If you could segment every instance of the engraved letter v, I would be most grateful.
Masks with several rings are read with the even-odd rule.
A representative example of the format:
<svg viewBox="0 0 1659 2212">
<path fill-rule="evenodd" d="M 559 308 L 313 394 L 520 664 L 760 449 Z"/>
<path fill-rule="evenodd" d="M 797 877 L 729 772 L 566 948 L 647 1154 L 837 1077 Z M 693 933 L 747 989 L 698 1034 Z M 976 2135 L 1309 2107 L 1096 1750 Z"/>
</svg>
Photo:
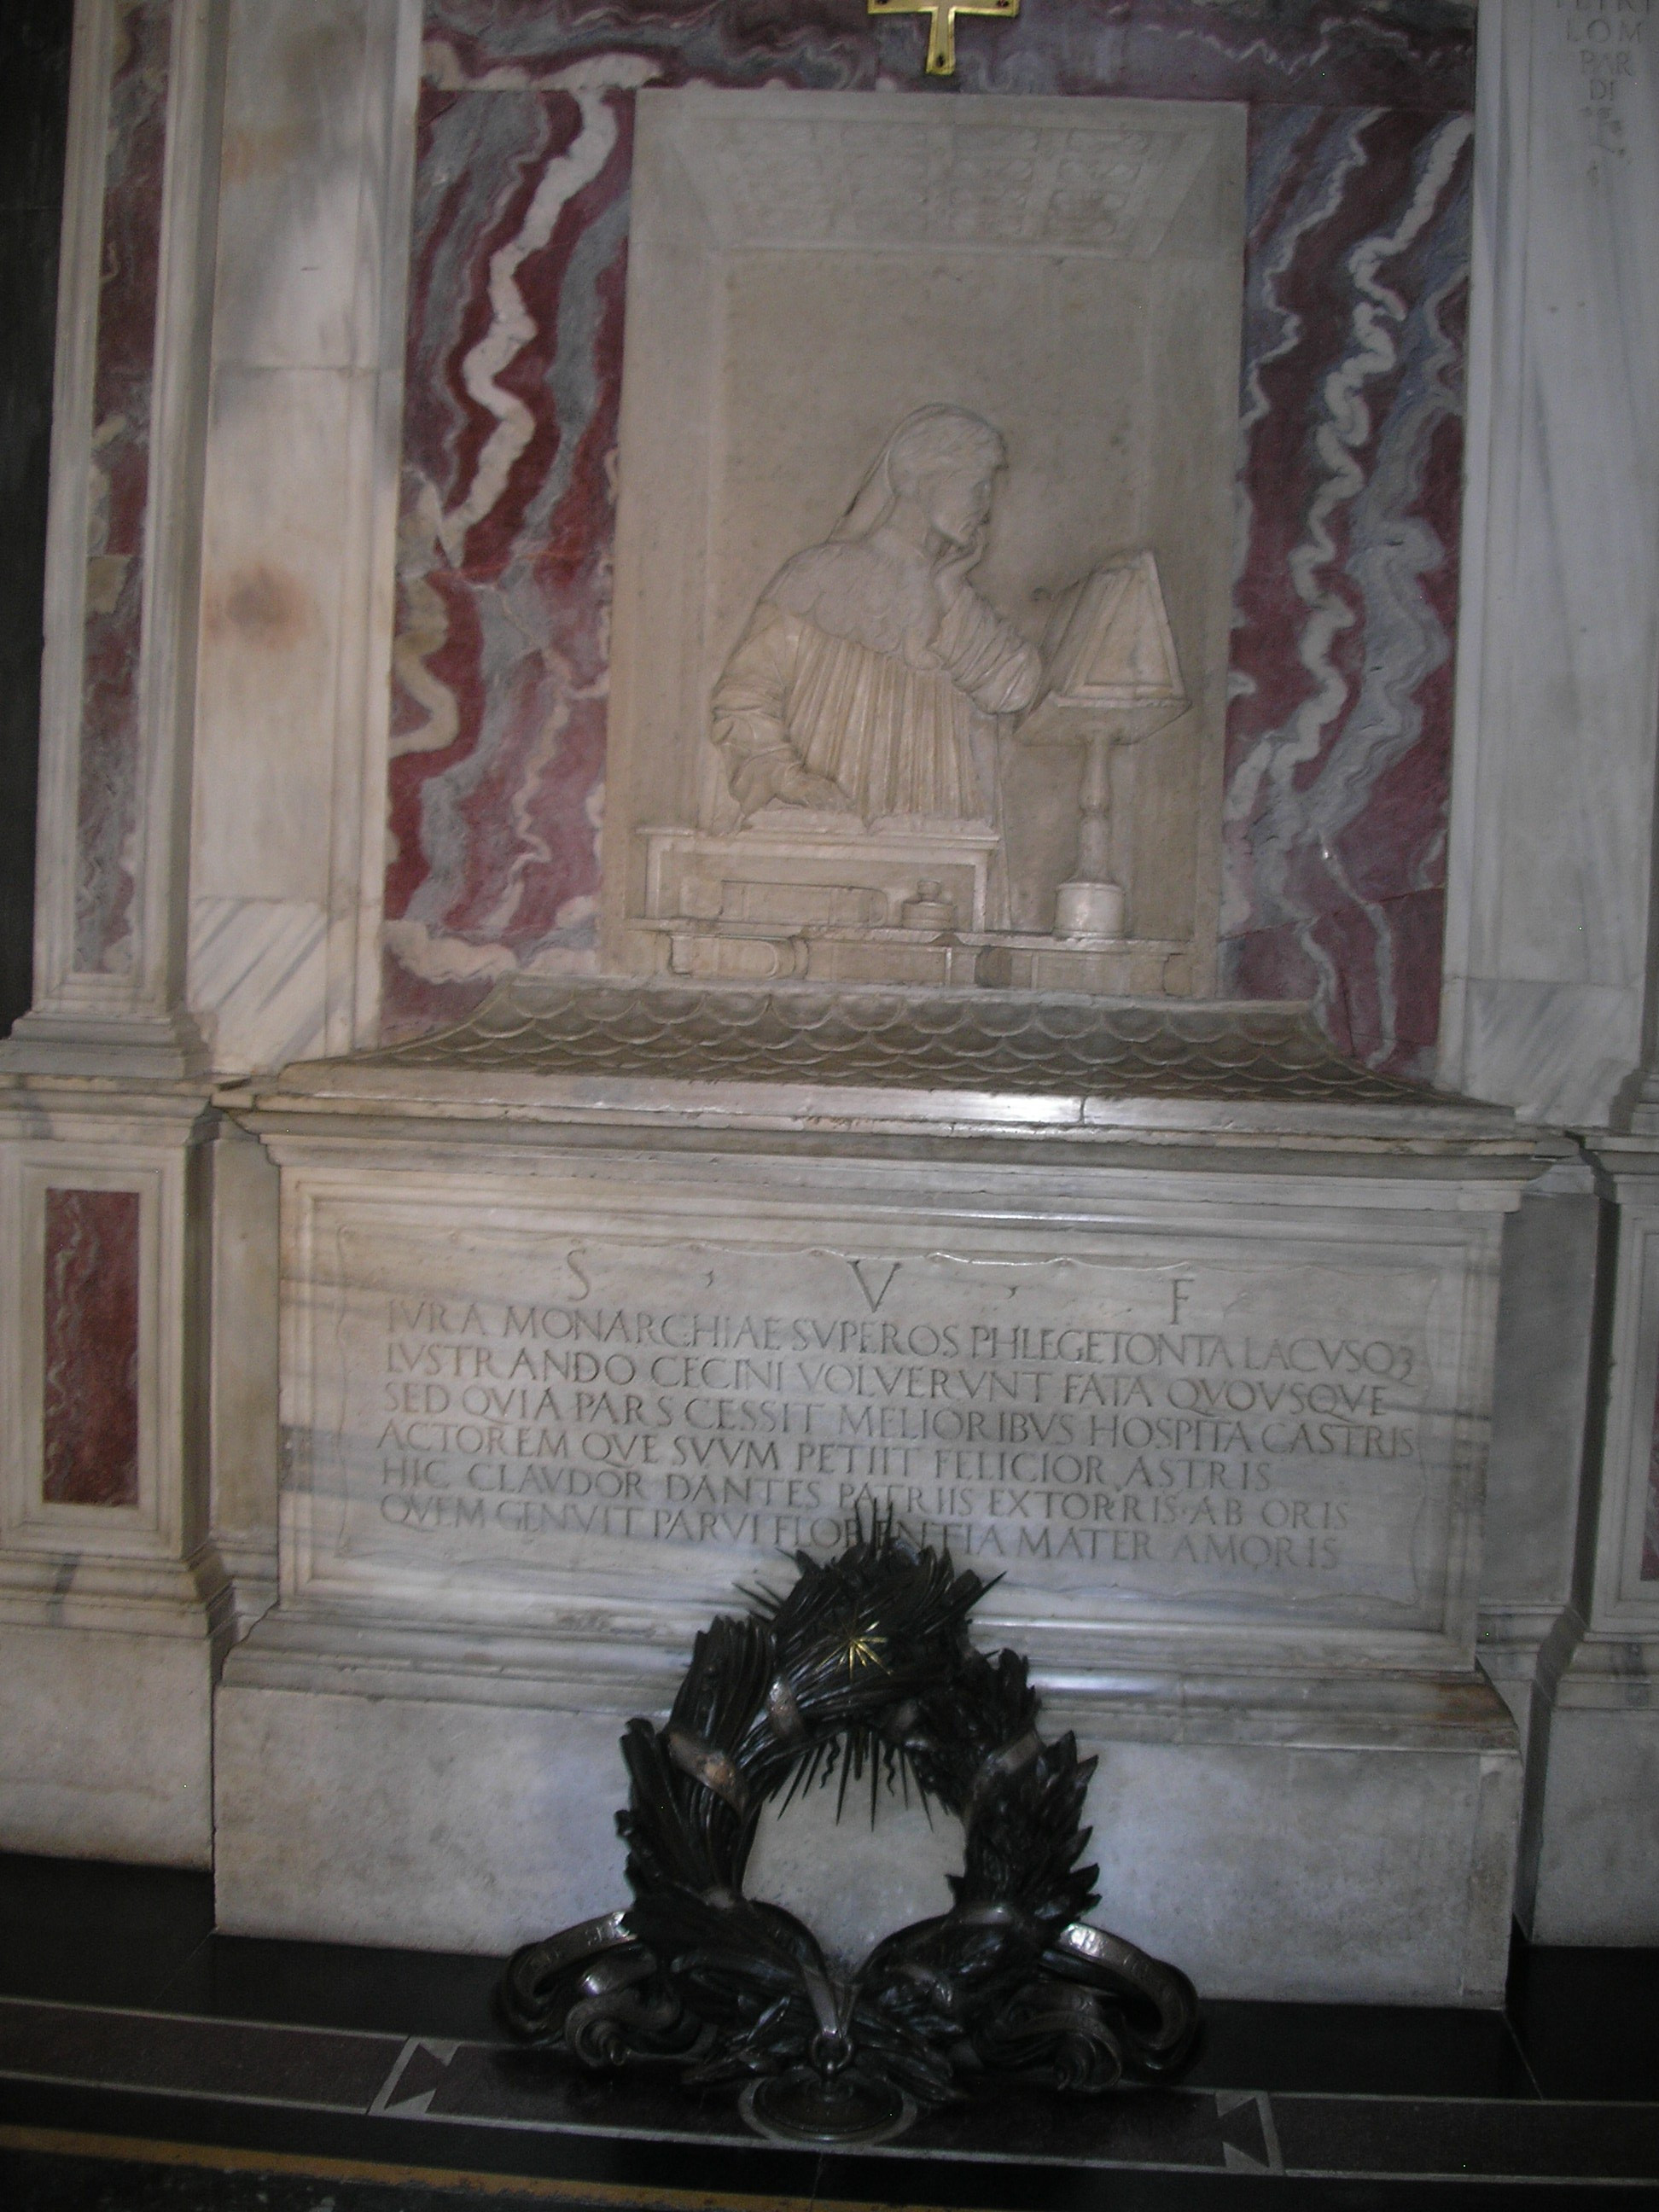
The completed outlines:
<svg viewBox="0 0 1659 2212">
<path fill-rule="evenodd" d="M 890 1262 L 877 1289 L 872 1291 L 865 1273 L 866 1261 L 854 1259 L 848 1261 L 872 1312 L 878 1310 L 902 1264 L 896 1261 Z"/>
</svg>

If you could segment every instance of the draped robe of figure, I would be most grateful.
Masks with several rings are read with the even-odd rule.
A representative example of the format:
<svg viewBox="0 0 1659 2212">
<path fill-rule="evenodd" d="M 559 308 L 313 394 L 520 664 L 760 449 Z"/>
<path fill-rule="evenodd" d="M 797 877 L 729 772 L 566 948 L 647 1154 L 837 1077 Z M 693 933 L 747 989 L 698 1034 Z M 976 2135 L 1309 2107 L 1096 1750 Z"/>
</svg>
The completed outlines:
<svg viewBox="0 0 1659 2212">
<path fill-rule="evenodd" d="M 937 561 L 880 528 L 869 536 L 817 545 L 787 561 L 762 597 L 713 694 L 713 732 L 732 793 L 746 818 L 765 799 L 767 766 L 789 756 L 811 774 L 833 780 L 867 823 L 881 817 L 908 816 L 995 825 L 997 821 L 996 718 L 1022 711 L 1035 697 L 1041 678 L 1040 655 L 961 577 L 945 582 Z"/>
</svg>

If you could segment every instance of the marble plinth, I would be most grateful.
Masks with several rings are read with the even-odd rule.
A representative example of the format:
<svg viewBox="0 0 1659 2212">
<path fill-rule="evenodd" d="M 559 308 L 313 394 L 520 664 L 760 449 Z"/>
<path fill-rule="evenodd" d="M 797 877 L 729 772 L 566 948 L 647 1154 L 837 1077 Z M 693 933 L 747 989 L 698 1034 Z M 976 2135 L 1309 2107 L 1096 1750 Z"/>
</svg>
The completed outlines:
<svg viewBox="0 0 1659 2212">
<path fill-rule="evenodd" d="M 301 1689 L 227 1686 L 215 1706 L 216 1899 L 218 1925 L 228 1933 L 489 1953 L 506 1950 L 558 1923 L 610 1911 L 620 1900 L 620 1851 L 612 1817 L 622 1796 L 616 1717 L 446 1697 L 441 1685 L 410 1698 L 319 1692 L 314 1673 Z"/>
<path fill-rule="evenodd" d="M 1519 1209 L 1505 1220 L 1493 1416 L 1482 1560 L 1479 1652 L 1482 1668 L 1509 1705 L 1526 1747 L 1537 1692 L 1548 1680 L 1565 1615 L 1571 1607 L 1596 1358 L 1597 1274 L 1603 1243 L 1611 1240 L 1607 1209 L 1590 1164 L 1582 1159 L 1558 1162 L 1527 1189 Z"/>
<path fill-rule="evenodd" d="M 210 1860 L 210 1698 L 239 1600 L 213 1535 L 210 1472 L 200 1435 L 207 1292 L 195 1213 L 208 1183 L 213 1129 L 204 1092 L 185 1084 L 21 1073 L 0 1071 L 0 1241 L 11 1270 L 0 1297 L 0 1845 L 200 1867 Z"/>
<path fill-rule="evenodd" d="M 1632 1134 L 1592 1138 L 1589 1146 L 1619 1210 L 1618 1239 L 1611 1252 L 1607 1400 L 1600 1429 L 1600 1462 L 1580 1533 L 1580 1582 L 1540 1655 L 1518 1900 L 1522 1923 L 1537 1942 L 1577 1944 L 1654 1943 L 1659 1935 L 1659 1109 L 1646 1094 L 1634 1110 Z"/>
<path fill-rule="evenodd" d="M 1096 1917 L 1142 1946 L 1179 1960 L 1207 1997 L 1490 2006 L 1502 2001 L 1522 1782 L 1514 1729 L 1497 1695 L 1474 1674 L 1319 1691 L 1305 1679 L 1142 1677 L 1049 1697 L 1044 1725 L 1073 1728 L 1101 1763 L 1085 1809 L 1103 1898 Z M 339 1623 L 285 1626 L 276 1615 L 232 1656 L 216 1705 L 216 1875 L 218 1923 L 227 1932 L 496 1953 L 627 1899 L 614 1814 L 627 1796 L 618 1739 L 629 1711 L 666 1712 L 683 1646 L 627 1681 L 572 1675 L 568 1647 Z M 845 1850 L 819 1832 L 793 1849 L 757 1844 L 753 1891 L 786 1901 L 849 1956 L 938 1905 L 945 1874 L 960 1869 L 942 1838 L 900 1838 L 903 1866 L 886 1866 L 849 1796 Z"/>
<path fill-rule="evenodd" d="M 279 1603 L 229 1658 L 218 1707 L 219 1878 L 223 1924 L 251 1931 L 495 1948 L 614 1902 L 623 1720 L 666 1707 L 696 1629 L 874 1510 L 1000 1582 L 975 1617 L 981 1638 L 1024 1649 L 1060 1718 L 1104 1758 L 1094 1807 L 1114 1924 L 1233 1993 L 1486 2001 L 1500 1985 L 1520 1785 L 1515 1726 L 1473 1658 L 1500 1225 L 1551 1146 L 1502 1111 L 1435 1099 L 1338 1060 L 1296 1008 L 1116 1004 L 1002 994 L 725 991 L 517 981 L 447 1037 L 287 1073 L 221 1097 L 277 1162 L 283 1180 L 284 1492 Z M 1348 1830 L 1371 1838 L 1340 1883 L 1331 1870 Z"/>
<path fill-rule="evenodd" d="M 211 1705 L 218 1653 L 206 1636 L 94 1631 L 68 1634 L 58 1626 L 21 1626 L 0 1621 L 0 1833 L 8 1850 L 205 1869 L 212 1861 Z"/>
<path fill-rule="evenodd" d="M 1534 1726 L 1542 1754 L 1532 1756 L 1517 1907 L 1522 1924 L 1535 1942 L 1591 1946 L 1659 1944 L 1659 1639 L 1591 1634 L 1582 1637 L 1566 1659 L 1545 1673 Z"/>
</svg>

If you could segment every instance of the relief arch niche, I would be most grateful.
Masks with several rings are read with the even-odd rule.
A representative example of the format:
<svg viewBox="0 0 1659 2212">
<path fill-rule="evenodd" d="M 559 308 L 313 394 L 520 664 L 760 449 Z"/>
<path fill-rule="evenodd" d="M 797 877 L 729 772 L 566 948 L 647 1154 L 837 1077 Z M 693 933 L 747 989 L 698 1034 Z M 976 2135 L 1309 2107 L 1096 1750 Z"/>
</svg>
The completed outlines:
<svg viewBox="0 0 1659 2212">
<path fill-rule="evenodd" d="M 602 963 L 612 971 L 697 979 L 947 985 L 1200 997 L 1213 994 L 1243 216 L 1243 110 L 1231 104 L 713 91 L 641 92 L 627 311 Z"/>
</svg>

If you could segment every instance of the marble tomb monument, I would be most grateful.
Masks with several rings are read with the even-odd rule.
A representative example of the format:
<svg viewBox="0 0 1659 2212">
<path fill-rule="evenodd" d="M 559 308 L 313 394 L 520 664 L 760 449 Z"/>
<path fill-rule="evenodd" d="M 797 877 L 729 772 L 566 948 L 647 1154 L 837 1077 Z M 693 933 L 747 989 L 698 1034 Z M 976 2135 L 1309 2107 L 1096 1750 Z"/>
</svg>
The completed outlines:
<svg viewBox="0 0 1659 2212">
<path fill-rule="evenodd" d="M 1304 23 L 1163 0 L 1124 45 L 1090 6 L 958 26 L 959 77 L 923 80 L 920 24 L 900 15 L 758 28 L 728 10 L 495 9 L 468 0 L 79 0 L 58 362 L 33 1005 L 0 1049 L 0 1838 L 8 1846 L 210 1867 L 228 1932 L 499 1952 L 617 1902 L 621 1729 L 665 1710 L 697 1627 L 796 1549 L 824 1558 L 873 1512 L 990 1580 L 980 1632 L 1030 1655 L 1047 1722 L 1099 1759 L 1089 1805 L 1106 1923 L 1219 1996 L 1487 2004 L 1503 1990 L 1511 1917 L 1552 1942 L 1653 1942 L 1659 1817 L 1651 867 L 1659 662 L 1659 122 L 1645 7 L 1484 8 L 1343 11 L 1316 53 Z M 951 1838 L 826 1840 L 821 1805 L 763 1837 L 754 1880 L 853 1951 L 936 1896 Z"/>
<path fill-rule="evenodd" d="M 232 1108 L 283 1172 L 286 1486 L 280 1601 L 230 1657 L 218 1704 L 218 1883 L 226 1925 L 276 1933 L 297 1856 L 318 1928 L 489 1945 L 610 1906 L 617 1718 L 661 1701 L 696 1624 L 780 1552 L 836 1550 L 871 1513 L 998 1579 L 987 1632 L 1018 1641 L 1100 1764 L 1096 1816 L 1115 1923 L 1215 1990 L 1478 1999 L 1502 1985 L 1521 1765 L 1510 1716 L 1472 1662 L 1500 1224 L 1551 1151 L 1502 1111 L 1433 1100 L 1340 1062 L 1300 1012 L 1195 996 L 1214 968 L 1212 780 L 1224 659 L 1227 481 L 1242 234 L 1242 114 L 1230 106 L 956 99 L 945 116 L 871 95 L 640 94 L 623 422 L 605 945 L 637 981 L 507 981 L 458 1030 L 253 1082 Z M 344 1776 L 416 1770 L 448 1820 L 489 1807 L 454 1876 L 371 1904 Z M 1034 148 L 1050 197 L 1030 205 L 986 190 L 1012 142 Z M 1265 1877 L 1297 1896 L 1297 1942 L 1250 1905 Z"/>
</svg>

